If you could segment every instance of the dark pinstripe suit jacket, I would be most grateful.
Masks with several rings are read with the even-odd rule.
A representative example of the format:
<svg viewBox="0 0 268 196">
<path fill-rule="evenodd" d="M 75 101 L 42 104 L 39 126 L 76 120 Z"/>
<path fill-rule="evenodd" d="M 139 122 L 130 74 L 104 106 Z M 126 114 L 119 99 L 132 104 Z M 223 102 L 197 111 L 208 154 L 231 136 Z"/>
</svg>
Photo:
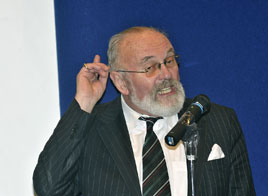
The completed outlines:
<svg viewBox="0 0 268 196">
<path fill-rule="evenodd" d="M 121 106 L 120 97 L 112 102 L 96 106 L 91 115 L 80 110 L 78 103 L 74 100 L 68 110 L 61 119 L 41 154 L 34 172 L 33 181 L 36 193 L 40 196 L 74 196 L 82 194 L 84 196 L 137 196 L 141 195 L 137 172 L 135 162 L 128 132 Z M 255 194 L 248 158 L 245 141 L 240 126 L 233 110 L 212 103 L 211 111 L 200 119 L 198 125 L 200 136 L 200 142 L 198 148 L 198 159 L 196 163 L 195 178 L 196 196 L 254 196 Z M 226 158 L 212 161 L 207 161 L 211 148 L 216 143 L 221 146 Z M 185 107 L 186 109 L 188 101 L 186 101 Z"/>
</svg>

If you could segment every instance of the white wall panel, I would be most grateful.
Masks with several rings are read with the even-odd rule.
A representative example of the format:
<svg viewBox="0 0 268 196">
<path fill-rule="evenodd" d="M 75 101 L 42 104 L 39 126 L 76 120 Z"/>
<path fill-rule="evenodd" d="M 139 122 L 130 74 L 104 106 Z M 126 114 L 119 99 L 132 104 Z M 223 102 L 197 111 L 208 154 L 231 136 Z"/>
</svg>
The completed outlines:
<svg viewBox="0 0 268 196">
<path fill-rule="evenodd" d="M 53 1 L 19 0 L 0 0 L 0 93 L 1 91 L 0 101 L 0 196 L 33 196 L 32 183 L 32 174 L 39 154 L 53 130 L 60 116 L 59 111 L 59 101 L 57 71 L 56 48 L 55 35 L 54 12 Z"/>
</svg>

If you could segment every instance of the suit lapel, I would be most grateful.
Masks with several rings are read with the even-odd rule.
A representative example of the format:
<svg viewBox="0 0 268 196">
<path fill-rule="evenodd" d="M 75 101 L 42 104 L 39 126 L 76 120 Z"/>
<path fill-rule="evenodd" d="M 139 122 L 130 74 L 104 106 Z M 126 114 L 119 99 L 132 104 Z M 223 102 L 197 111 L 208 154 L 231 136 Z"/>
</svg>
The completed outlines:
<svg viewBox="0 0 268 196">
<path fill-rule="evenodd" d="M 106 111 L 101 113 L 100 119 L 101 127 L 99 131 L 100 136 L 114 160 L 117 166 L 120 173 L 127 185 L 129 189 L 135 196 L 141 195 L 141 192 L 138 177 L 134 156 L 131 144 L 129 135 L 123 113 L 121 105 L 121 100 L 119 96 L 115 101 Z"/>
</svg>

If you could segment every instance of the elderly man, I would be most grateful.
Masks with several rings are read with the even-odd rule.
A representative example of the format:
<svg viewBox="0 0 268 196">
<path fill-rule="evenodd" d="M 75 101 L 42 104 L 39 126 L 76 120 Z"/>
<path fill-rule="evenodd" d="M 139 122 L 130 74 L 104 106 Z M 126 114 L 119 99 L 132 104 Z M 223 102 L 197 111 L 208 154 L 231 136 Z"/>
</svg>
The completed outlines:
<svg viewBox="0 0 268 196">
<path fill-rule="evenodd" d="M 63 116 L 41 154 L 33 176 L 35 192 L 40 196 L 73 196 L 82 194 L 84 196 L 95 195 L 116 196 L 161 195 L 186 196 L 191 194 L 188 166 L 182 141 L 175 147 L 170 147 L 165 144 L 164 137 L 176 124 L 191 101 L 185 98 L 184 89 L 179 81 L 178 56 L 169 40 L 164 34 L 153 28 L 145 27 L 133 27 L 111 37 L 108 50 L 109 66 L 101 63 L 100 55 L 96 55 L 93 62 L 84 64 L 77 77 L 77 88 L 75 97 L 68 110 Z M 251 196 L 255 194 L 244 138 L 235 114 L 233 110 L 213 103 L 210 112 L 203 116 L 197 124 L 200 135 L 200 141 L 198 147 L 198 157 L 194 174 L 196 195 L 201 196 Z M 109 72 L 112 80 L 121 95 L 112 102 L 103 104 L 96 104 L 104 93 Z M 216 149 L 221 156 L 217 157 L 211 155 L 211 151 Z"/>
</svg>

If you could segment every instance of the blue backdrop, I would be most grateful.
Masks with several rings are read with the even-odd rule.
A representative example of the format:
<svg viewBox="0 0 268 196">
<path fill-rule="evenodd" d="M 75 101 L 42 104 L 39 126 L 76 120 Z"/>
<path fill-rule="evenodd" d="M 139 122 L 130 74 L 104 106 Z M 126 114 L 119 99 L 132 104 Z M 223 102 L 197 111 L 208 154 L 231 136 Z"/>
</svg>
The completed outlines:
<svg viewBox="0 0 268 196">
<path fill-rule="evenodd" d="M 76 75 L 82 66 L 84 62 L 91 62 L 95 54 L 100 54 L 103 62 L 107 63 L 106 52 L 109 38 L 114 34 L 126 28 L 137 25 L 153 26 L 167 31 L 168 35 L 176 50 L 181 56 L 181 64 L 180 71 L 181 79 L 188 97 L 193 97 L 200 93 L 207 94 L 213 102 L 231 107 L 236 110 L 246 138 L 257 195 L 266 195 L 268 185 L 266 178 L 268 173 L 267 148 L 266 140 L 267 136 L 266 120 L 268 107 L 268 81 L 267 77 L 268 51 L 268 0 L 260 0 L 227 1 L 215 0 L 140 0 L 130 1 L 114 0 L 110 1 L 100 0 L 55 0 L 55 11 L 57 44 L 61 114 L 65 111 L 73 98 L 75 93 L 75 83 Z M 118 94 L 109 80 L 106 92 L 101 102 L 111 101 Z"/>
</svg>

